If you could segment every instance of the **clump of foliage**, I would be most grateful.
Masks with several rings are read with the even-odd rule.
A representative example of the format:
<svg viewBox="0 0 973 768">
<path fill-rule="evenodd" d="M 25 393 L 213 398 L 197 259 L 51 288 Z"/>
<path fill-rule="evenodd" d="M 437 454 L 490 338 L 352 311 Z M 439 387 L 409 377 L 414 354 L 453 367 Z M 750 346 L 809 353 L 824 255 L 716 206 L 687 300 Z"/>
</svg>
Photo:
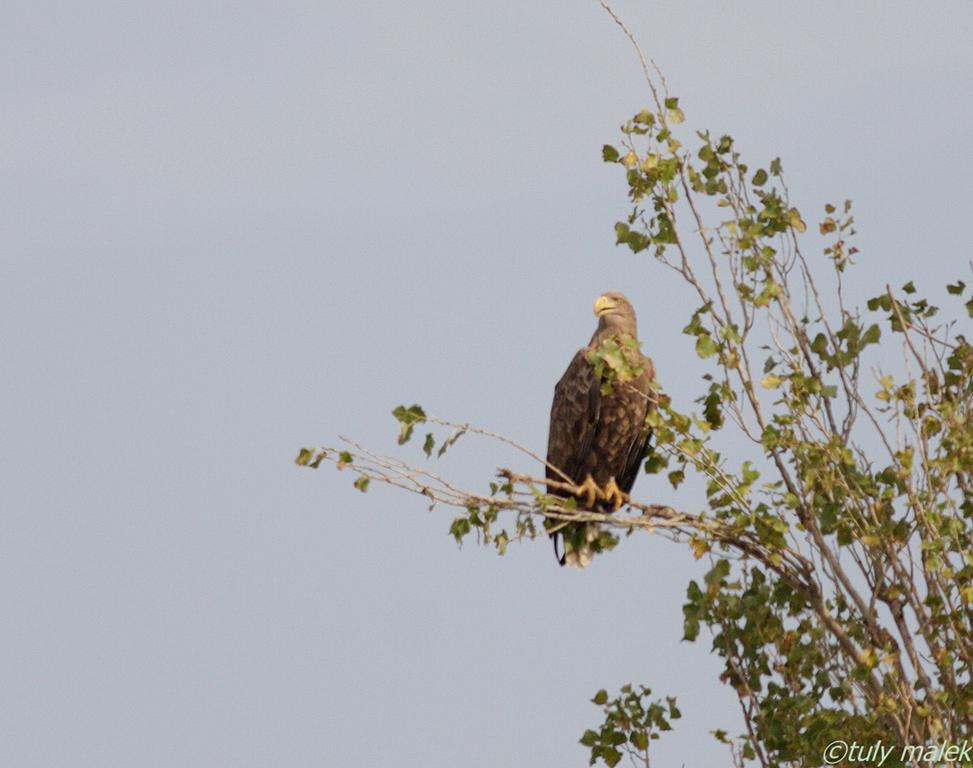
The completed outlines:
<svg viewBox="0 0 973 768">
<path fill-rule="evenodd" d="M 617 765 L 624 755 L 629 756 L 634 764 L 643 763 L 647 768 L 650 764 L 649 748 L 651 741 L 658 739 L 661 732 L 671 730 L 670 721 L 681 717 L 674 698 L 668 696 L 665 701 L 650 699 L 651 690 L 643 686 L 635 688 L 631 685 L 624 685 L 618 696 L 610 699 L 606 690 L 599 690 L 591 701 L 603 710 L 604 722 L 598 730 L 586 730 L 579 742 L 590 749 L 590 766 L 601 760 L 610 767 Z"/>
<path fill-rule="evenodd" d="M 449 529 L 459 542 L 472 533 L 503 552 L 512 540 L 529 539 L 571 521 L 599 522 L 604 532 L 644 530 L 671 538 L 711 564 L 703 581 L 688 584 L 683 636 L 695 642 L 705 625 L 724 667 L 721 678 L 738 695 L 745 727 L 737 738 L 714 732 L 732 747 L 735 762 L 775 766 L 819 765 L 824 747 L 833 740 L 903 744 L 959 742 L 973 734 L 973 346 L 911 282 L 897 290 L 884 286 L 860 308 L 848 305 L 842 281 L 856 259 L 852 203 L 826 204 L 816 224 L 821 253 L 805 252 L 813 235 L 790 198 L 779 159 L 753 166 L 743 161 L 732 137 L 701 131 L 686 136 L 680 102 L 645 68 L 654 103 L 624 124 L 620 143 L 603 147 L 603 159 L 623 171 L 632 208 L 615 227 L 616 241 L 678 275 L 698 301 L 683 330 L 708 368 L 694 402 L 675 402 L 663 391 L 651 420 L 655 443 L 645 471 L 665 475 L 675 488 L 692 472 L 705 479 L 706 505 L 696 510 L 637 503 L 613 515 L 589 511 L 547 494 L 543 478 L 503 470 L 482 494 L 463 490 L 430 471 L 364 450 L 303 449 L 297 463 L 317 467 L 324 459 L 354 471 L 361 491 L 373 480 L 393 484 L 462 510 Z M 593 701 L 604 709 L 604 724 L 581 737 L 592 758 L 614 766 L 626 750 L 648 763 L 648 744 L 679 715 L 674 704 L 647 703 L 648 690 L 625 687 L 615 699 L 600 691 Z M 512 443 L 501 435 L 428 417 L 419 406 L 395 409 L 404 443 L 421 423 L 432 427 L 422 448 L 442 453 L 467 431 Z M 959 280 L 944 291 L 954 316 L 973 316 L 973 293 Z M 717 449 L 726 432 L 734 437 L 732 460 Z M 903 351 L 901 364 L 888 351 Z"/>
</svg>

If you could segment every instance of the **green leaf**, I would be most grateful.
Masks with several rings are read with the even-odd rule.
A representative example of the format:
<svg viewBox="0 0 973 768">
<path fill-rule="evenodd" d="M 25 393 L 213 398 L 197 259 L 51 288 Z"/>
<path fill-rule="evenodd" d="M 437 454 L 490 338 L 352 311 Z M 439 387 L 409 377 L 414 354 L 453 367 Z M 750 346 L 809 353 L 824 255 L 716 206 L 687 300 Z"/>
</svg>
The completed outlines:
<svg viewBox="0 0 973 768">
<path fill-rule="evenodd" d="M 797 232 L 802 233 L 806 231 L 806 224 L 801 217 L 799 212 L 796 208 L 792 208 L 787 211 L 787 221 Z"/>
<path fill-rule="evenodd" d="M 357 489 L 363 493 L 367 492 L 368 486 L 369 488 L 370 478 L 365 476 L 359 476 L 355 481 L 353 485 Z"/>
<path fill-rule="evenodd" d="M 613 163 L 619 160 L 620 155 L 617 149 L 610 145 L 604 145 L 602 151 L 603 161 Z"/>
<path fill-rule="evenodd" d="M 454 537 L 458 544 L 461 544 L 463 539 L 471 531 L 471 525 L 469 519 L 466 517 L 456 517 L 450 527 L 449 533 Z"/>
<path fill-rule="evenodd" d="M 768 179 L 768 175 L 766 171 L 760 168 L 754 175 L 752 179 L 752 183 L 754 187 L 759 187 L 764 185 Z"/>
<path fill-rule="evenodd" d="M 423 450 L 427 457 L 427 458 L 431 456 L 432 451 L 435 447 L 435 441 L 434 437 L 432 433 L 427 433 L 423 446 Z"/>
<path fill-rule="evenodd" d="M 867 306 L 870 311 L 876 311 L 879 309 L 886 311 L 891 311 L 892 307 L 888 294 L 882 294 L 872 298 L 867 301 Z"/>
<path fill-rule="evenodd" d="M 690 642 L 694 642 L 698 638 L 700 627 L 699 619 L 694 615 L 689 615 L 687 614 L 684 619 L 684 631 L 683 640 Z"/>
<path fill-rule="evenodd" d="M 716 354 L 719 350 L 719 346 L 707 332 L 699 335 L 695 348 L 697 353 L 700 358 L 706 358 Z"/>
<path fill-rule="evenodd" d="M 663 469 L 668 466 L 668 457 L 663 455 L 653 454 L 646 461 L 644 467 L 645 474 L 657 474 Z"/>
<path fill-rule="evenodd" d="M 614 768 L 620 761 L 622 757 L 622 753 L 613 747 L 606 747 L 601 750 L 601 757 L 609 768 Z"/>
<path fill-rule="evenodd" d="M 398 444 L 402 445 L 411 438 L 415 424 L 424 422 L 426 417 L 424 410 L 418 404 L 414 404 L 408 408 L 402 405 L 397 406 L 392 412 L 392 414 L 400 424 L 400 433 L 398 439 Z"/>
<path fill-rule="evenodd" d="M 301 466 L 305 466 L 308 465 L 312 457 L 313 453 L 309 448 L 301 448 L 298 455 L 295 459 L 295 463 Z"/>
<path fill-rule="evenodd" d="M 811 350 L 822 359 L 826 359 L 830 356 L 827 354 L 828 346 L 828 341 L 824 333 L 818 332 L 810 345 Z"/>
<path fill-rule="evenodd" d="M 742 339 L 737 328 L 736 324 L 729 323 L 721 327 L 718 334 L 720 338 L 726 340 L 736 343 L 740 343 Z"/>
<path fill-rule="evenodd" d="M 910 281 L 901 287 L 903 291 L 908 294 L 914 294 L 916 291 L 913 281 Z"/>
<path fill-rule="evenodd" d="M 961 294 L 965 288 L 965 283 L 962 281 L 958 281 L 954 284 L 948 284 L 946 287 L 949 294 L 957 295 Z"/>
<path fill-rule="evenodd" d="M 697 310 L 692 316 L 690 323 L 682 329 L 682 333 L 688 335 L 697 335 L 706 330 L 702 323 L 700 314 L 702 310 Z"/>
<path fill-rule="evenodd" d="M 685 120 L 685 114 L 680 108 L 672 108 L 667 110 L 667 119 L 672 123 L 677 125 L 683 123 Z"/>
<path fill-rule="evenodd" d="M 861 345 L 863 346 L 876 343 L 880 340 L 881 332 L 879 326 L 873 323 L 865 332 L 862 336 Z"/>
<path fill-rule="evenodd" d="M 600 689 L 595 695 L 591 701 L 596 705 L 601 706 L 605 704 L 608 699 L 608 695 L 606 689 Z"/>
</svg>

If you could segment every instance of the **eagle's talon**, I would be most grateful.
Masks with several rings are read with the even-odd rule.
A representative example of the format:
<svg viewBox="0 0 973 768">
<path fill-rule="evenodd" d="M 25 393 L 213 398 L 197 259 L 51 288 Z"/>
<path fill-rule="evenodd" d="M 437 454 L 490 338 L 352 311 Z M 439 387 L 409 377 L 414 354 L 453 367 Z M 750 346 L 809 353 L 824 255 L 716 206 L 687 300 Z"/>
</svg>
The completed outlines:
<svg viewBox="0 0 973 768">
<path fill-rule="evenodd" d="M 584 504 L 585 508 L 590 509 L 594 508 L 595 501 L 602 497 L 603 492 L 594 480 L 590 472 L 586 477 L 583 483 L 575 487 L 574 493 L 579 498 L 584 497 Z"/>
<path fill-rule="evenodd" d="M 619 488 L 614 478 L 611 478 L 602 491 L 602 498 L 606 501 L 610 502 L 613 511 L 617 511 L 628 499 L 627 495 Z"/>
<path fill-rule="evenodd" d="M 605 501 L 610 503 L 613 511 L 617 511 L 620 507 L 628 501 L 628 497 L 621 489 L 612 477 L 603 488 L 597 484 L 591 474 L 588 474 L 582 484 L 575 486 L 574 493 L 583 503 L 586 509 L 594 509 L 596 501 Z"/>
</svg>

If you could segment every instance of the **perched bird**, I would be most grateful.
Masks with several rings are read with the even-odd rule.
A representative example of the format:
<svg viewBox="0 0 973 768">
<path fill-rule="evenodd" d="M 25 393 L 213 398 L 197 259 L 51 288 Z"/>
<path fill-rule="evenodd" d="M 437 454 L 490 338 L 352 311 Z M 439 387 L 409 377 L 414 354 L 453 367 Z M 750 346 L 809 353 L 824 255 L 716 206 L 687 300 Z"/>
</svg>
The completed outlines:
<svg viewBox="0 0 973 768">
<path fill-rule="evenodd" d="M 600 511 L 615 511 L 623 503 L 632 487 L 645 454 L 651 431 L 646 424 L 646 417 L 655 407 L 654 367 L 651 360 L 640 352 L 634 308 L 621 292 L 607 292 L 593 303 L 598 325 L 588 344 L 577 352 L 555 388 L 550 418 L 546 476 L 548 480 L 569 482 L 575 486 L 572 492 L 549 487 L 549 493 L 563 497 L 575 496 L 579 508 Z M 570 523 L 551 535 L 559 563 L 585 568 L 599 547 L 597 526 L 591 524 Z M 558 535 L 562 536 L 564 553 L 558 556 Z"/>
</svg>

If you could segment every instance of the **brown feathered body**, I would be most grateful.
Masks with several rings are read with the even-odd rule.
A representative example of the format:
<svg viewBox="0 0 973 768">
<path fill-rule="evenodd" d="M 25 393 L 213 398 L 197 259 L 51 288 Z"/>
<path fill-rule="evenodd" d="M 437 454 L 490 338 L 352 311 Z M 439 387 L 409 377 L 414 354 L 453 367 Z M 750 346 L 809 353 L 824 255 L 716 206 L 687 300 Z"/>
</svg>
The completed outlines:
<svg viewBox="0 0 973 768">
<path fill-rule="evenodd" d="M 599 318 L 598 326 L 587 346 L 577 352 L 556 386 L 551 410 L 547 462 L 563 472 L 574 485 L 582 484 L 589 475 L 602 489 L 613 480 L 622 492 L 629 493 L 639 472 L 650 435 L 645 418 L 655 406 L 653 363 L 639 349 L 634 308 L 621 293 L 612 292 L 599 297 L 595 304 L 595 311 Z M 597 530 L 591 525 L 572 524 L 563 528 L 564 553 L 559 562 L 584 567 L 597 549 Z M 607 340 L 615 340 L 626 360 L 623 373 L 604 387 L 592 361 L 595 354 Z M 564 480 L 549 466 L 546 475 L 551 480 Z M 551 487 L 550 493 L 563 496 L 564 492 Z M 597 502 L 595 506 L 602 510 L 605 502 Z"/>
</svg>

